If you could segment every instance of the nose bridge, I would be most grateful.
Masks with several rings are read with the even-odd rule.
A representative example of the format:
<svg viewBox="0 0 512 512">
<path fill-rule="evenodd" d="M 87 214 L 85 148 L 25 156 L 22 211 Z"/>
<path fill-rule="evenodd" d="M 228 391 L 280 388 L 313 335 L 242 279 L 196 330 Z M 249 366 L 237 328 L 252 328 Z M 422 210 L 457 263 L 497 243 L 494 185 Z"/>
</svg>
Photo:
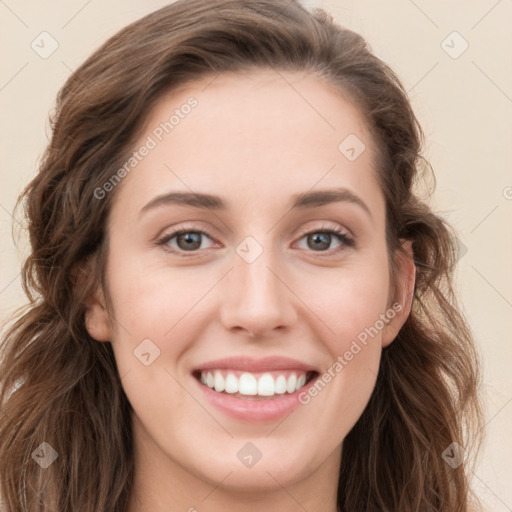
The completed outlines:
<svg viewBox="0 0 512 512">
<path fill-rule="evenodd" d="M 267 304 L 271 301 L 275 301 L 280 294 L 279 285 L 280 284 L 274 272 L 271 271 L 273 266 L 269 258 L 260 257 L 259 259 L 251 263 L 241 262 L 238 263 L 239 272 L 238 273 L 242 282 L 243 291 L 240 295 L 240 299 L 248 305 L 256 306 L 259 304 Z"/>
<path fill-rule="evenodd" d="M 253 237 L 247 237 L 236 248 L 236 253 L 234 259 L 234 268 L 230 273 L 227 285 L 228 289 L 223 301 L 224 322 L 228 328 L 240 327 L 255 334 L 292 324 L 296 318 L 290 292 L 284 283 L 287 279 L 281 275 L 283 267 L 278 260 L 278 256 L 272 247 L 264 246 Z M 266 237 L 268 244 L 271 237 Z"/>
</svg>

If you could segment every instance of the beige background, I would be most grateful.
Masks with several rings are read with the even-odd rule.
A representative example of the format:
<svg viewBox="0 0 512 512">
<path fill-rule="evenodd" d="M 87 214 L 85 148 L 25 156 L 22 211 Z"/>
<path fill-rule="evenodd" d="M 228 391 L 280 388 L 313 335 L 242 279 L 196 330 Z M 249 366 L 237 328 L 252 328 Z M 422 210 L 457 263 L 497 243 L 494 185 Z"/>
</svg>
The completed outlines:
<svg viewBox="0 0 512 512">
<path fill-rule="evenodd" d="M 512 34 L 512 0 L 449 1 L 403 0 L 392 1 L 304 0 L 306 6 L 323 6 L 341 23 L 361 33 L 367 38 L 376 54 L 392 66 L 403 80 L 428 138 L 426 154 L 435 171 L 438 185 L 432 203 L 459 231 L 462 250 L 457 275 L 462 302 L 478 341 L 484 364 L 487 417 L 487 439 L 481 461 L 474 475 L 474 484 L 490 512 L 512 511 L 512 472 L 510 468 L 512 457 L 512 383 L 510 367 L 512 360 L 512 244 L 511 229 L 512 199 L 512 70 L 511 66 Z M 25 301 L 20 285 L 20 262 L 26 251 L 26 242 L 22 242 L 18 253 L 11 238 L 12 212 L 16 197 L 34 173 L 49 135 L 48 113 L 53 107 L 56 93 L 68 75 L 104 40 L 126 24 L 167 3 L 163 0 L 45 1 L 0 0 L 1 23 L 0 98 L 2 117 L 0 138 L 1 150 L 0 231 L 2 238 L 0 277 L 0 320 Z M 41 58 L 30 46 L 44 30 L 58 42 L 58 49 L 46 59 Z M 470 45 L 459 57 L 453 58 L 464 46 L 464 40 Z"/>
</svg>

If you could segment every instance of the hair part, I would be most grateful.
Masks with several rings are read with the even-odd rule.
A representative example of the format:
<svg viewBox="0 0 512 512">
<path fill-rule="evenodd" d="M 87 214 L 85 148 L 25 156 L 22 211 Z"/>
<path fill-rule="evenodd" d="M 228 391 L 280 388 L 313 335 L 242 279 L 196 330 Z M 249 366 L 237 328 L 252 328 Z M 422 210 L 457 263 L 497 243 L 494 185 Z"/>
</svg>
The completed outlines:
<svg viewBox="0 0 512 512">
<path fill-rule="evenodd" d="M 395 340 L 383 352 L 376 387 L 363 414 L 343 442 L 343 459 L 339 476 L 338 503 L 345 512 L 408 512 L 419 511 L 468 512 L 477 501 L 469 486 L 469 461 L 453 470 L 440 455 L 454 441 L 477 454 L 483 422 L 477 389 L 480 381 L 478 359 L 472 335 L 456 301 L 452 283 L 456 257 L 456 238 L 451 227 L 418 198 L 414 190 L 423 161 L 421 154 L 423 135 L 404 89 L 394 72 L 371 52 L 363 37 L 334 23 L 332 17 L 318 9 L 310 13 L 296 1 L 272 0 L 179 0 L 127 26 L 102 45 L 68 79 L 58 94 L 51 139 L 36 175 L 19 198 L 18 205 L 24 204 L 32 250 L 22 269 L 22 284 L 30 301 L 5 332 L 0 349 L 0 493 L 9 511 L 55 510 L 85 512 L 90 510 L 124 512 L 129 501 L 134 475 L 131 421 L 132 409 L 123 390 L 111 345 L 92 340 L 84 325 L 84 299 L 104 280 L 108 249 L 107 222 L 118 188 L 99 201 L 93 193 L 124 163 L 154 104 L 163 95 L 204 77 L 259 68 L 310 72 L 330 83 L 358 107 L 380 152 L 375 167 L 386 204 L 386 231 L 392 283 L 397 282 L 397 255 L 403 240 L 411 240 L 416 268 L 413 309 Z M 45 440 L 61 455 L 57 462 L 43 470 L 29 455 Z"/>
</svg>

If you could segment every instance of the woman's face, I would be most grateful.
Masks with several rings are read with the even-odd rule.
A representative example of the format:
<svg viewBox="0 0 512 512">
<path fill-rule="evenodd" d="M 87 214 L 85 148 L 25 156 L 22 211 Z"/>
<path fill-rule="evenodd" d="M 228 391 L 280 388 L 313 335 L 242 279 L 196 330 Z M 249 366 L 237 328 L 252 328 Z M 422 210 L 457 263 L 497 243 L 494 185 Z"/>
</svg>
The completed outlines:
<svg viewBox="0 0 512 512">
<path fill-rule="evenodd" d="M 202 481 L 208 490 L 222 482 L 222 489 L 252 490 L 290 488 L 307 478 L 337 479 L 343 440 L 363 412 L 375 385 L 382 348 L 393 340 L 410 310 L 405 285 L 393 296 L 385 237 L 385 201 L 376 179 L 374 145 L 358 111 L 337 91 L 311 75 L 258 70 L 244 75 L 224 74 L 193 83 L 162 98 L 154 108 L 124 172 L 96 195 L 116 194 L 108 222 L 109 244 L 106 285 L 113 309 L 109 318 L 101 290 L 89 304 L 86 324 L 93 338 L 111 341 L 124 390 L 134 410 L 133 424 L 137 467 L 152 475 L 151 485 L 170 474 L 179 475 L 183 482 Z M 413 269 L 408 265 L 409 285 Z"/>
</svg>

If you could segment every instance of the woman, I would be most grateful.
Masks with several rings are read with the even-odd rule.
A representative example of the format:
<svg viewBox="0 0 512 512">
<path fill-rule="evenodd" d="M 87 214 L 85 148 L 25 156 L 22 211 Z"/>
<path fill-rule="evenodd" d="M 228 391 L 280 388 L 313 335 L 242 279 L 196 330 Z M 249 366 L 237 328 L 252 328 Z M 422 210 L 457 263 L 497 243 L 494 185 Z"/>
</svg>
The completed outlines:
<svg viewBox="0 0 512 512">
<path fill-rule="evenodd" d="M 456 248 L 452 229 L 413 193 L 421 168 L 422 133 L 398 77 L 372 53 L 359 35 L 335 25 L 324 11 L 309 13 L 298 2 L 182 0 L 144 17 L 112 37 L 70 77 L 59 94 L 51 139 L 38 174 L 24 192 L 32 250 L 23 270 L 24 286 L 32 302 L 7 332 L 2 343 L 0 445 L 1 494 L 7 510 L 120 511 L 387 511 L 470 511 L 477 506 L 469 487 L 470 453 L 478 447 L 482 423 L 478 394 L 479 374 L 473 339 L 451 290 Z"/>
</svg>

